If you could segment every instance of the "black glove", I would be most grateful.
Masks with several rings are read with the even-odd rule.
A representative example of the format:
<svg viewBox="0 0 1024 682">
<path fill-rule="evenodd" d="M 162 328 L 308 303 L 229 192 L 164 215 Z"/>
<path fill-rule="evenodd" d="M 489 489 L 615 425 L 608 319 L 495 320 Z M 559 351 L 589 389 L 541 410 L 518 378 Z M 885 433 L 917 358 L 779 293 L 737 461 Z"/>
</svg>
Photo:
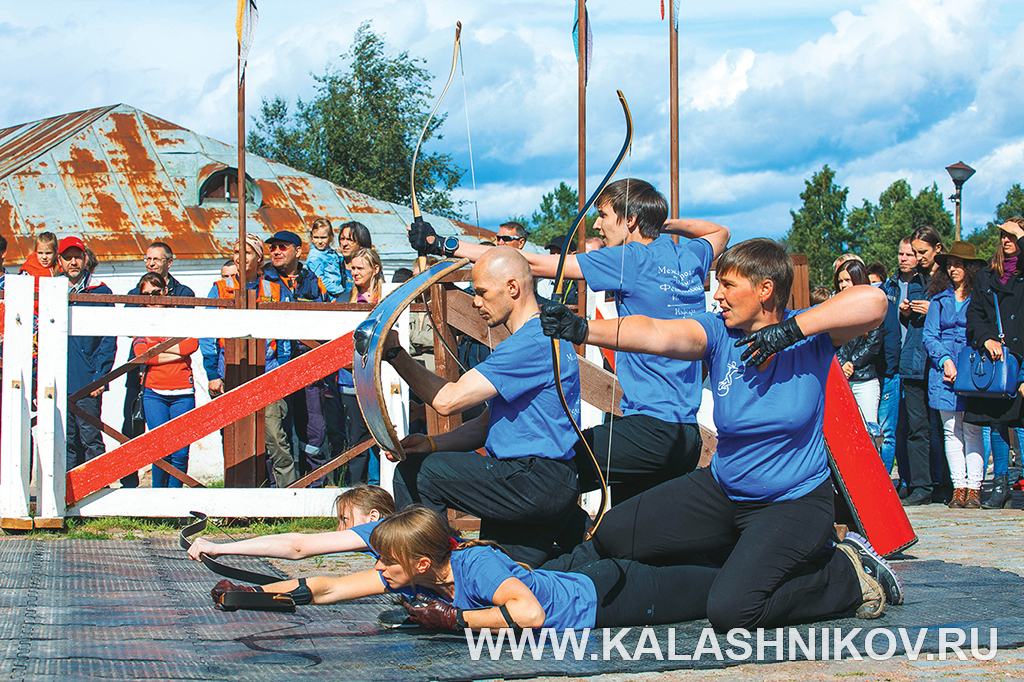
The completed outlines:
<svg viewBox="0 0 1024 682">
<path fill-rule="evenodd" d="M 223 596 L 226 592 L 247 592 L 254 593 L 258 591 L 262 591 L 262 589 L 247 585 L 236 584 L 226 579 L 221 579 L 211 590 L 211 596 L 214 602 L 221 605 Z"/>
<path fill-rule="evenodd" d="M 421 256 L 432 255 L 443 256 L 443 241 L 436 233 L 430 224 L 422 220 L 422 218 L 416 218 L 410 226 L 408 232 L 408 238 L 410 246 Z M 432 242 L 427 241 L 430 237 L 434 238 Z"/>
<path fill-rule="evenodd" d="M 567 340 L 577 345 L 584 343 L 586 339 L 588 330 L 588 321 L 576 315 L 564 305 L 556 303 L 548 303 L 541 306 L 541 323 L 544 334 L 550 337 L 555 337 Z"/>
<path fill-rule="evenodd" d="M 439 599 L 434 599 L 418 595 L 411 601 L 405 600 L 402 604 L 414 622 L 427 629 L 450 632 L 461 632 L 465 625 L 461 618 L 459 609 Z"/>
<path fill-rule="evenodd" d="M 749 344 L 746 350 L 742 353 L 741 358 L 748 367 L 762 364 L 772 355 L 806 338 L 797 323 L 795 317 L 791 317 L 780 323 L 767 326 L 740 339 L 734 345 L 738 347 Z"/>
</svg>

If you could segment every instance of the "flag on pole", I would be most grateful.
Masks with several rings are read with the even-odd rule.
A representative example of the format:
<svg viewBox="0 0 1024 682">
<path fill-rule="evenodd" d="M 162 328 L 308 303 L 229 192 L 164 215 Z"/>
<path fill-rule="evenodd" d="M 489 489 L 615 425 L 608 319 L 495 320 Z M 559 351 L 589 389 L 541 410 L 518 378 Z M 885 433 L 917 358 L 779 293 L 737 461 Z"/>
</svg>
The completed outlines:
<svg viewBox="0 0 1024 682">
<path fill-rule="evenodd" d="M 248 54 L 252 44 L 254 32 L 258 21 L 258 14 L 255 0 L 238 0 L 236 20 L 236 30 L 239 48 L 239 74 L 240 80 L 244 75 Z"/>
<path fill-rule="evenodd" d="M 679 26 L 679 18 L 680 0 L 672 0 L 672 6 L 674 22 L 674 30 L 678 32 Z M 660 0 L 661 14 L 661 19 L 665 20 L 665 4 L 664 0 Z"/>
<path fill-rule="evenodd" d="M 592 59 L 592 35 L 589 14 L 584 6 L 584 15 L 586 19 L 586 31 L 585 54 L 586 59 L 584 71 L 584 84 L 588 82 Z M 579 58 L 579 21 L 578 4 L 576 4 L 574 13 L 573 38 L 574 49 L 578 62 Z"/>
</svg>

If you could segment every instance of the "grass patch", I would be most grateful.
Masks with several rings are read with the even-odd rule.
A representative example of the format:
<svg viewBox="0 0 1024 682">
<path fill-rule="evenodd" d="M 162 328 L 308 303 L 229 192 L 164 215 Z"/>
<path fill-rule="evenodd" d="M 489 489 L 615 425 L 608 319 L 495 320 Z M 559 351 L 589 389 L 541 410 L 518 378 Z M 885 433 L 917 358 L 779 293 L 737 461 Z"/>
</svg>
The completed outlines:
<svg viewBox="0 0 1024 682">
<path fill-rule="evenodd" d="M 155 535 L 174 535 L 194 519 L 156 519 L 133 517 L 104 517 L 90 518 L 68 517 L 62 530 L 47 530 L 35 529 L 25 533 L 24 537 L 40 539 L 56 539 L 60 538 L 96 540 L 135 539 Z M 301 533 L 333 531 L 337 529 L 337 520 L 329 518 L 296 518 L 289 519 L 213 519 L 203 536 L 218 541 L 247 537 L 295 532 Z"/>
</svg>

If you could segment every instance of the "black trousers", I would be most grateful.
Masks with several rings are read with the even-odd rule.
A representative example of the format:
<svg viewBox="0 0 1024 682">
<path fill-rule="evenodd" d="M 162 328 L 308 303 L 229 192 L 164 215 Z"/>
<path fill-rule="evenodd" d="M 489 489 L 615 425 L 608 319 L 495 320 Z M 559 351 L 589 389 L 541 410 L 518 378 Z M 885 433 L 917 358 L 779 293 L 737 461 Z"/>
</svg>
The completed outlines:
<svg viewBox="0 0 1024 682">
<path fill-rule="evenodd" d="M 75 467 L 95 458 L 105 453 L 105 446 L 101 432 L 95 427 L 68 411 L 66 415 L 67 422 L 66 433 L 66 464 L 68 472 Z M 97 419 L 101 418 L 101 405 L 102 393 L 98 396 L 87 396 L 78 401 L 78 406 L 86 412 Z"/>
<path fill-rule="evenodd" d="M 540 457 L 530 457 L 502 460 L 472 452 L 437 452 L 425 455 L 410 454 L 398 467 L 394 482 L 395 503 L 398 510 L 414 503 L 420 503 L 443 514 L 450 508 L 473 514 L 481 519 L 480 538 L 495 541 L 507 550 L 514 560 L 536 567 L 544 562 L 576 503 L 579 492 L 575 467 L 571 461 L 558 461 Z"/>
<path fill-rule="evenodd" d="M 673 623 L 706 618 L 707 595 L 720 569 L 689 565 L 656 567 L 625 559 L 599 558 L 588 542 L 580 552 L 565 555 L 543 565 L 541 569 L 584 574 L 594 582 L 598 599 L 595 627 L 614 627 Z"/>
<path fill-rule="evenodd" d="M 908 428 L 907 445 L 907 461 L 909 472 L 904 476 L 901 472 L 901 477 L 913 489 L 921 489 L 930 492 L 932 487 L 930 444 L 929 409 L 927 405 L 927 386 L 925 381 L 920 379 L 903 379 L 903 386 Z"/>
<path fill-rule="evenodd" d="M 618 504 L 667 480 L 692 472 L 699 462 L 703 442 L 697 424 L 682 424 L 666 422 L 646 415 L 631 415 L 585 430 L 584 437 L 608 478 L 607 484 L 614 486 L 612 498 L 613 504 Z M 600 482 L 591 457 L 582 443 L 577 443 L 575 461 L 579 475 L 581 492 L 587 492 L 600 488 Z"/>
<path fill-rule="evenodd" d="M 771 627 L 822 620 L 828 616 L 849 612 L 862 602 L 862 594 L 854 567 L 846 555 L 829 546 L 834 520 L 832 483 L 828 480 L 800 499 L 775 502 L 736 502 L 728 498 L 708 467 L 658 486 L 609 511 L 592 542 L 577 547 L 569 558 L 561 557 L 555 562 L 583 562 L 594 557 L 628 559 L 654 565 L 683 564 L 694 555 L 709 554 L 734 547 L 706 593 L 707 617 L 716 629 Z"/>
</svg>

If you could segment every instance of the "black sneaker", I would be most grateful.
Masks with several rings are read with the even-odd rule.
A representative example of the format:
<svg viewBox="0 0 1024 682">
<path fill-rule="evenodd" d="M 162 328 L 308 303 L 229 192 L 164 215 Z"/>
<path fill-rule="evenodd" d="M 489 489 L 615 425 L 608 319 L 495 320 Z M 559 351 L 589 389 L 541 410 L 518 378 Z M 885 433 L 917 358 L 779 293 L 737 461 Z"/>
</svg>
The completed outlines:
<svg viewBox="0 0 1024 682">
<path fill-rule="evenodd" d="M 891 567 L 874 549 L 866 538 L 855 532 L 848 532 L 843 542 L 853 545 L 857 550 L 861 558 L 865 571 L 879 582 L 885 594 L 886 602 L 893 605 L 903 604 L 904 598 L 901 584 L 897 576 Z"/>
<path fill-rule="evenodd" d="M 909 496 L 902 500 L 902 505 L 905 507 L 930 504 L 932 501 L 932 495 L 931 491 L 919 488 L 912 492 Z"/>
</svg>

